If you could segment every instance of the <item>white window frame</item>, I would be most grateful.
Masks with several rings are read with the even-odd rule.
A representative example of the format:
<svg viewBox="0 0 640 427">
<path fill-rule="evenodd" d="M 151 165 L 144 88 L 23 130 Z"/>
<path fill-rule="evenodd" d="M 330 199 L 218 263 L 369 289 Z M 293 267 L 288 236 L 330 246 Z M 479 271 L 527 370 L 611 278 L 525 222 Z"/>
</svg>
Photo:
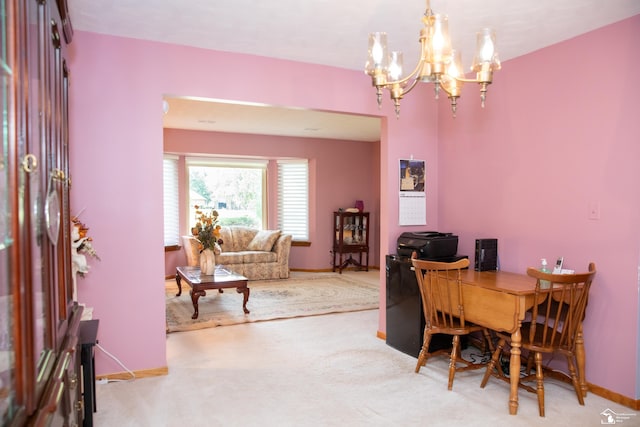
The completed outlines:
<svg viewBox="0 0 640 427">
<path fill-rule="evenodd" d="M 189 175 L 189 168 L 192 166 L 211 167 L 246 168 L 253 168 L 262 170 L 262 209 L 261 228 L 266 228 L 268 215 L 267 180 L 267 174 L 268 160 L 258 159 L 249 159 L 217 157 L 187 157 L 185 160 L 185 165 L 187 180 L 186 179 L 185 191 L 189 192 L 190 188 Z M 188 206 L 187 216 L 188 224 L 188 229 L 192 226 L 190 222 L 194 217 L 193 206 Z M 187 196 L 188 205 L 191 205 L 189 196 Z"/>
</svg>

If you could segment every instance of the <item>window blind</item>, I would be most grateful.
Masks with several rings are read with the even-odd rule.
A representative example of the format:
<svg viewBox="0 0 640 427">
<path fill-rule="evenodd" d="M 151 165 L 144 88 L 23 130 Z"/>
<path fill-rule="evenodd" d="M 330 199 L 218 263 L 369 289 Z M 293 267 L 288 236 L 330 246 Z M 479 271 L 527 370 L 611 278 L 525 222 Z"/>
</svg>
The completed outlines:
<svg viewBox="0 0 640 427">
<path fill-rule="evenodd" d="M 278 168 L 278 226 L 283 233 L 291 234 L 294 240 L 305 241 L 309 241 L 309 191 L 308 162 L 305 158 L 301 160 L 280 160 L 277 162 Z"/>
<path fill-rule="evenodd" d="M 164 245 L 167 246 L 179 245 L 179 207 L 178 184 L 178 156 L 165 155 L 163 161 L 163 183 L 164 205 L 163 209 L 164 213 Z"/>
</svg>

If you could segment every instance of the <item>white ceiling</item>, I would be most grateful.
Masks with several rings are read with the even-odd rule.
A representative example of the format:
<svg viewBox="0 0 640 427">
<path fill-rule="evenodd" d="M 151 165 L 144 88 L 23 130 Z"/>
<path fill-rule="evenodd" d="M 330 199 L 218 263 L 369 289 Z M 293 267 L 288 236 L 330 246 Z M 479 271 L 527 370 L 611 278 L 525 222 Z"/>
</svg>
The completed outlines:
<svg viewBox="0 0 640 427">
<path fill-rule="evenodd" d="M 175 0 L 68 0 L 73 29 L 78 30 L 199 47 L 213 50 L 235 52 L 320 64 L 362 71 L 366 58 L 368 32 L 383 31 L 388 33 L 390 50 L 404 50 L 405 66 L 410 69 L 418 57 L 418 38 L 426 2 L 422 0 L 281 0 L 274 1 L 238 0 L 191 0 L 179 2 Z M 432 11 L 449 15 L 449 27 L 454 47 L 461 51 L 464 65 L 469 67 L 475 47 L 475 32 L 484 27 L 493 27 L 497 33 L 497 49 L 503 62 L 640 13 L 640 0 L 629 0 L 432 0 Z M 243 104 L 234 106 L 233 114 L 224 113 L 232 106 L 225 102 L 187 99 L 169 99 L 169 111 L 165 116 L 165 127 L 247 132 L 247 123 L 253 123 L 249 133 L 280 134 L 362 140 L 378 140 L 379 119 L 302 110 Z M 266 113 L 270 114 L 268 121 L 258 118 Z M 364 129 L 365 134 L 354 133 L 354 129 Z M 291 123 L 297 123 L 296 129 L 288 129 Z"/>
<path fill-rule="evenodd" d="M 378 141 L 380 137 L 380 118 L 331 112 L 315 111 L 305 109 L 280 107 L 256 104 L 229 102 L 188 97 L 164 98 L 168 105 L 168 111 L 163 118 L 165 128 L 186 129 L 194 130 L 271 135 L 277 135 L 362 141 Z"/>
</svg>

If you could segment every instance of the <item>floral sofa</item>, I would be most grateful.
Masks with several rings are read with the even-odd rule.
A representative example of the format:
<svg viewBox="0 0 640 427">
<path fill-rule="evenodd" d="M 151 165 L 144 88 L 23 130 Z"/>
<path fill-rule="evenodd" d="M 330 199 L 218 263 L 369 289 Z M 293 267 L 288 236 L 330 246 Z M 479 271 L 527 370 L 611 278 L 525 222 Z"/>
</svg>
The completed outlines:
<svg viewBox="0 0 640 427">
<path fill-rule="evenodd" d="M 262 230 L 241 226 L 223 226 L 220 231 L 220 237 L 223 242 L 220 246 L 222 252 L 215 254 L 215 263 L 229 270 L 242 275 L 251 280 L 274 279 L 283 279 L 289 277 L 289 257 L 292 238 L 290 234 L 281 233 L 280 230 Z M 190 237 L 196 244 L 187 244 L 187 238 L 183 239 L 189 265 L 200 265 L 197 261 L 197 241 Z"/>
</svg>

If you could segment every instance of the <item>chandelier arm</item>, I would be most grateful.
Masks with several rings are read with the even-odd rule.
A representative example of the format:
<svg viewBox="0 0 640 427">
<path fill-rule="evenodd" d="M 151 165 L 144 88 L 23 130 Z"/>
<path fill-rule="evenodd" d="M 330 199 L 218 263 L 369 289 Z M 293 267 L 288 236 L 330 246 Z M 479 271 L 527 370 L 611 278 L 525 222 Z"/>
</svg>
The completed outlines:
<svg viewBox="0 0 640 427">
<path fill-rule="evenodd" d="M 442 90 L 449 96 L 453 95 L 452 94 L 452 92 L 448 91 L 445 86 L 439 82 L 434 83 L 437 84 L 441 90 Z M 456 80 L 458 80 L 457 77 Z"/>
<path fill-rule="evenodd" d="M 410 84 L 412 89 L 415 85 L 415 81 L 417 81 L 421 71 L 426 61 L 424 56 L 425 46 L 425 40 L 421 38 L 420 43 L 421 47 L 420 52 L 420 58 L 416 66 L 406 77 L 399 80 L 395 81 L 386 82 L 386 85 L 391 86 L 395 84 L 403 85 L 408 82 L 411 78 L 415 79 L 414 83 Z"/>
<path fill-rule="evenodd" d="M 406 85 L 403 89 L 403 95 L 404 95 L 410 92 L 417 84 L 419 80 L 417 78 L 413 78 L 415 79 L 410 83 Z"/>
<path fill-rule="evenodd" d="M 413 71 L 404 78 L 394 81 L 389 81 L 384 84 L 387 86 L 391 86 L 395 84 L 402 85 L 403 85 L 413 78 L 418 81 L 417 75 L 418 76 L 423 64 L 423 60 L 421 59 L 418 63 L 418 64 Z M 412 82 L 411 87 L 412 87 L 416 84 Z"/>
<path fill-rule="evenodd" d="M 491 82 L 487 82 L 477 79 L 469 79 L 465 78 L 453 77 L 455 80 L 466 83 L 489 83 Z M 451 77 L 453 76 L 448 76 Z"/>
</svg>

